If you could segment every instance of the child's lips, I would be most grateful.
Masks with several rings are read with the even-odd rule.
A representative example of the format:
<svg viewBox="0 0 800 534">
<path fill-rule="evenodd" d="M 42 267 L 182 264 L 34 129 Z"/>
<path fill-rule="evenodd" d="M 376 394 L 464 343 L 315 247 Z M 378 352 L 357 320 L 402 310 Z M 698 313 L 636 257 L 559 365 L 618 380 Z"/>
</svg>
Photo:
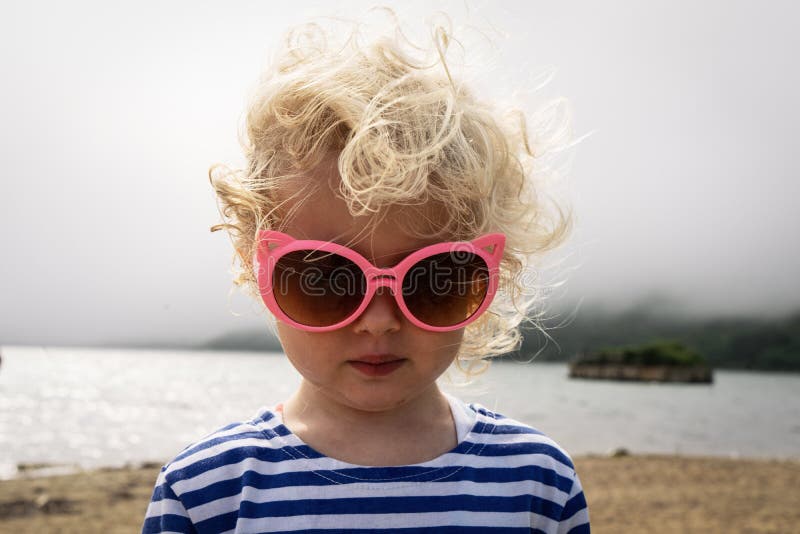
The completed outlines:
<svg viewBox="0 0 800 534">
<path fill-rule="evenodd" d="M 368 376 L 385 376 L 390 374 L 397 370 L 405 363 L 406 359 L 392 354 L 381 354 L 377 355 L 368 355 L 360 356 L 353 360 L 347 362 L 358 371 Z"/>
</svg>

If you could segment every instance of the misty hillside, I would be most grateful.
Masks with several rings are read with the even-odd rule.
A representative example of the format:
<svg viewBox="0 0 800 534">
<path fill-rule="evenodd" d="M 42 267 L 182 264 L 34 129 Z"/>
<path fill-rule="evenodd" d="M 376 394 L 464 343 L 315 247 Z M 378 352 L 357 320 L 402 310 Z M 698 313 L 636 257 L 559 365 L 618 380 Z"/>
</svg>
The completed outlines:
<svg viewBox="0 0 800 534">
<path fill-rule="evenodd" d="M 535 330 L 526 330 L 520 352 L 511 356 L 517 358 L 529 358 L 533 356 L 543 361 L 568 361 L 576 355 L 611 347 L 643 343 L 658 339 L 671 339 L 680 341 L 703 355 L 713 367 L 722 368 L 762 370 L 787 370 L 800 371 L 800 310 L 780 319 L 734 318 L 683 319 L 678 315 L 672 316 L 637 308 L 622 313 L 607 313 L 599 311 L 583 311 L 563 326 L 554 321 L 544 325 L 553 341 L 547 341 L 542 333 Z"/>
</svg>

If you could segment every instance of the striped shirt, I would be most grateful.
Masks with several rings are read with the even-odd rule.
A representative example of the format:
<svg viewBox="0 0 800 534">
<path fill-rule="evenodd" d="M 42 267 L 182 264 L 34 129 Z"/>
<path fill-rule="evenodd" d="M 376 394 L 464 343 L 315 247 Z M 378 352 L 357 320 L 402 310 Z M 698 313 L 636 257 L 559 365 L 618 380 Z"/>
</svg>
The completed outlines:
<svg viewBox="0 0 800 534">
<path fill-rule="evenodd" d="M 161 469 L 143 527 L 143 533 L 164 532 L 198 533 L 311 532 L 317 533 L 372 532 L 426 532 L 449 533 L 464 532 L 589 533 L 588 511 L 582 488 L 571 459 L 557 444 L 537 430 L 475 404 L 465 405 L 456 400 L 452 413 L 460 430 L 458 447 L 433 460 L 406 466 L 378 467 L 358 466 L 327 457 L 306 445 L 283 424 L 281 411 L 264 409 L 251 421 L 228 425 L 186 449 Z"/>
</svg>

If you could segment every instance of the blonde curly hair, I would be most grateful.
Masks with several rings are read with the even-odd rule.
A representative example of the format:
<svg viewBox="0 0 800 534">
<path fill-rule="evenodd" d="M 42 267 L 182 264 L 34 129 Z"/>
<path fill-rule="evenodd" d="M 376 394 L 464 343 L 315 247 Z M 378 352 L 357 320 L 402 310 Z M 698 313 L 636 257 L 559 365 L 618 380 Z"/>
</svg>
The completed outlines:
<svg viewBox="0 0 800 534">
<path fill-rule="evenodd" d="M 415 46 L 399 31 L 366 42 L 356 26 L 342 41 L 318 24 L 309 24 L 290 30 L 283 48 L 263 77 L 248 109 L 244 145 L 248 168 L 239 170 L 216 164 L 208 173 L 225 223 L 213 225 L 211 231 L 227 229 L 234 243 L 234 283 L 260 301 L 260 295 L 252 268 L 258 230 L 280 227 L 278 191 L 316 167 L 332 152 L 338 155 L 339 191 L 353 216 L 369 216 L 377 222 L 389 207 L 400 206 L 422 211 L 436 206 L 436 229 L 428 217 L 408 217 L 403 229 L 414 236 L 445 236 L 453 240 L 469 240 L 489 231 L 505 233 L 507 241 L 501 264 L 501 289 L 488 312 L 466 328 L 456 363 L 469 375 L 485 370 L 488 358 L 515 350 L 520 343 L 519 325 L 526 320 L 537 326 L 540 289 L 526 267 L 527 261 L 562 243 L 571 226 L 570 212 L 542 191 L 543 168 L 537 171 L 537 161 L 544 156 L 528 134 L 524 114 L 512 111 L 502 114 L 452 78 L 446 57 L 453 33 L 443 25 L 433 26 L 430 47 Z M 298 190 L 295 195 L 301 197 L 308 191 Z"/>
</svg>

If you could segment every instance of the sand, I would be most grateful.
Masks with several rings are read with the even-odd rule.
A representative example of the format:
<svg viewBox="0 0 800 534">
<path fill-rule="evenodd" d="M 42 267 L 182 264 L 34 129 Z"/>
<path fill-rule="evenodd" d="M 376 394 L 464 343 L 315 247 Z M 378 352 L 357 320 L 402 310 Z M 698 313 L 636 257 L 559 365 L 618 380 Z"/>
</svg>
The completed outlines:
<svg viewBox="0 0 800 534">
<path fill-rule="evenodd" d="M 800 461 L 770 461 L 648 456 L 630 456 L 619 458 L 577 458 L 576 465 L 586 493 L 594 532 L 608 533 L 800 533 Z"/>
<path fill-rule="evenodd" d="M 800 532 L 800 461 L 779 461 L 660 456 L 623 456 L 619 457 L 580 457 L 575 460 L 589 503 L 593 532 L 598 533 L 740 533 L 762 532 L 779 533 Z M 89 471 L 69 475 L 19 479 L 0 482 L 0 533 L 34 533 L 126 533 L 139 531 L 159 466 L 148 465 L 143 467 Z"/>
</svg>

